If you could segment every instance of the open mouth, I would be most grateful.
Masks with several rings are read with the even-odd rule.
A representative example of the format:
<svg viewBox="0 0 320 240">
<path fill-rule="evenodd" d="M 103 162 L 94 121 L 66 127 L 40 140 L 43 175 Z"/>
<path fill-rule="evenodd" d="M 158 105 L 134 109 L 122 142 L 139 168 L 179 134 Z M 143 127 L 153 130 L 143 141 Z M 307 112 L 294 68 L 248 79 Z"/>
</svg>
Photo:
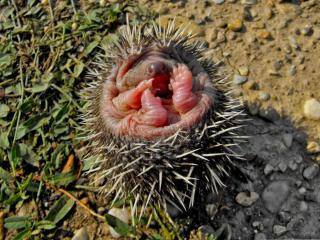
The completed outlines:
<svg viewBox="0 0 320 240">
<path fill-rule="evenodd" d="M 104 124 L 116 135 L 151 140 L 158 138 L 164 138 L 169 136 L 180 129 L 184 129 L 189 128 L 198 123 L 203 117 L 213 104 L 213 96 L 210 96 L 205 90 L 210 83 L 208 74 L 204 73 L 193 76 L 192 72 L 186 64 L 176 62 L 161 54 L 148 54 L 135 61 L 130 60 L 117 66 L 114 72 L 104 83 L 100 106 L 101 114 Z"/>
</svg>

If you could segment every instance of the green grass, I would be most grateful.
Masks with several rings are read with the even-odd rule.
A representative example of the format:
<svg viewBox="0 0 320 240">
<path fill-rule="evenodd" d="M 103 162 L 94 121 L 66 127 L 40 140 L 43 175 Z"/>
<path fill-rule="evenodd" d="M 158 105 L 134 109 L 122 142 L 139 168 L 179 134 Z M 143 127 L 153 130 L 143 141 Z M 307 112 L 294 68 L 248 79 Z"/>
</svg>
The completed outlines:
<svg viewBox="0 0 320 240">
<path fill-rule="evenodd" d="M 12 233 L 13 239 L 56 239 L 61 222 L 66 219 L 76 204 L 82 205 L 76 197 L 76 184 L 81 168 L 78 158 L 67 173 L 63 170 L 67 162 L 77 156 L 76 152 L 85 144 L 79 140 L 79 114 L 84 103 L 79 94 L 86 84 L 85 75 L 101 44 L 108 44 L 111 35 L 120 25 L 125 24 L 126 14 L 130 15 L 130 21 L 143 21 L 154 18 L 156 15 L 137 5 L 125 2 L 120 4 L 91 4 L 79 5 L 79 1 L 36 1 L 0 0 L 0 213 L 7 213 L 3 223 L 7 233 Z M 90 209 L 87 209 L 91 214 L 106 221 L 124 235 L 139 238 L 144 235 L 150 239 L 181 239 L 178 228 L 162 210 L 154 208 L 149 214 L 151 218 L 143 218 L 137 227 L 132 227 L 109 215 L 101 216 Z M 15 216 L 17 209 L 30 201 L 41 208 L 43 199 L 58 193 L 60 197 L 50 205 L 47 212 L 30 216 Z M 151 219 L 153 223 L 153 229 L 149 226 Z M 0 230 L 0 240 L 4 233 Z"/>
</svg>

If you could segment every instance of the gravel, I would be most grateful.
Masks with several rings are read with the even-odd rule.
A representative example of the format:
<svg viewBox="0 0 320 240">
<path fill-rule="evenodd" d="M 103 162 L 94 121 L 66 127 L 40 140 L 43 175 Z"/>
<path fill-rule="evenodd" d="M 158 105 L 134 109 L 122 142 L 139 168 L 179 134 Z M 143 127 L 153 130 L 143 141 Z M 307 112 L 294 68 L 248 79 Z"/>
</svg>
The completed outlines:
<svg viewBox="0 0 320 240">
<path fill-rule="evenodd" d="M 246 207 L 250 206 L 259 199 L 259 194 L 255 192 L 248 192 L 250 193 L 245 192 L 241 192 L 237 194 L 236 199 L 235 199 L 237 203 L 243 206 L 247 206 Z"/>
<path fill-rule="evenodd" d="M 304 115 L 308 118 L 314 120 L 320 120 L 320 102 L 317 100 L 313 98 L 312 99 L 308 99 L 304 104 Z"/>
<path fill-rule="evenodd" d="M 241 85 L 245 83 L 246 81 L 247 83 L 248 78 L 246 76 L 242 76 L 238 74 L 235 74 L 233 79 L 233 83 L 236 85 Z"/>
<path fill-rule="evenodd" d="M 279 225 L 275 225 L 274 224 L 273 231 L 276 236 L 280 236 L 284 234 L 287 230 L 288 229 L 284 226 Z"/>
<path fill-rule="evenodd" d="M 303 177 L 308 180 L 312 180 L 319 172 L 319 166 L 318 164 L 314 164 L 310 166 L 305 169 L 304 169 L 303 173 Z"/>
</svg>

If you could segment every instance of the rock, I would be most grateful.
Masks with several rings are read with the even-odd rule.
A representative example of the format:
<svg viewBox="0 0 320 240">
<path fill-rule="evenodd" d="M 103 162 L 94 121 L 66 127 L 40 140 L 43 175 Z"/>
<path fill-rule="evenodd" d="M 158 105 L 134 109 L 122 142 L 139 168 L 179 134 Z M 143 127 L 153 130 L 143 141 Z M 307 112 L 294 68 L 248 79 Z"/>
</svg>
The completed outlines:
<svg viewBox="0 0 320 240">
<path fill-rule="evenodd" d="M 125 208 L 111 208 L 108 213 L 111 215 L 116 217 L 123 221 L 123 222 L 128 223 L 129 221 L 129 213 L 127 209 Z M 110 230 L 110 234 L 115 238 L 118 238 L 122 236 L 117 232 L 116 233 L 115 229 L 110 226 L 109 225 Z"/>
<path fill-rule="evenodd" d="M 275 213 L 279 210 L 281 206 L 288 196 L 290 188 L 288 183 L 284 181 L 277 181 L 270 183 L 264 190 L 262 194 L 262 198 L 266 207 L 271 213 Z"/>
<path fill-rule="evenodd" d="M 259 199 L 259 197 L 258 193 L 254 192 L 250 192 L 249 194 L 246 192 L 241 192 L 237 194 L 236 198 L 235 198 L 237 203 L 243 206 L 247 206 L 246 207 L 250 206 Z"/>
<path fill-rule="evenodd" d="M 274 171 L 274 169 L 272 165 L 268 164 L 267 164 L 264 169 L 264 174 L 267 175 L 268 175 Z"/>
<path fill-rule="evenodd" d="M 295 38 L 291 36 L 287 39 L 289 39 L 289 42 L 290 46 L 294 49 L 300 49 L 300 47 Z"/>
<path fill-rule="evenodd" d="M 240 75 L 243 76 L 247 76 L 249 73 L 249 68 L 246 66 L 241 66 L 241 68 L 240 66 L 238 70 Z"/>
<path fill-rule="evenodd" d="M 241 85 L 247 81 L 247 77 L 246 76 L 242 76 L 238 74 L 235 74 L 233 79 L 233 83 L 237 85 Z"/>
<path fill-rule="evenodd" d="M 319 165 L 317 164 L 312 164 L 312 165 L 308 167 L 305 169 L 304 169 L 303 173 L 303 177 L 308 180 L 312 180 L 319 172 Z"/>
<path fill-rule="evenodd" d="M 258 32 L 258 37 L 262 39 L 266 39 L 268 40 L 272 39 L 272 36 L 270 31 L 264 30 L 262 30 Z"/>
<path fill-rule="evenodd" d="M 278 215 L 280 221 L 286 224 L 287 223 L 291 220 L 291 217 L 289 213 L 284 211 L 280 211 Z"/>
<path fill-rule="evenodd" d="M 97 210 L 98 213 L 102 215 L 105 213 L 106 209 L 103 207 L 99 207 Z"/>
<path fill-rule="evenodd" d="M 287 228 L 283 226 L 279 225 L 274 225 L 273 227 L 273 231 L 276 236 L 280 236 L 284 234 L 286 231 L 287 233 Z"/>
<path fill-rule="evenodd" d="M 288 72 L 290 76 L 294 76 L 295 75 L 297 71 L 296 70 L 296 66 L 292 65 L 291 65 L 289 68 Z"/>
<path fill-rule="evenodd" d="M 308 99 L 304 104 L 304 115 L 309 119 L 316 120 L 320 120 L 320 102 L 317 100 L 313 98 L 312 99 Z"/>
<path fill-rule="evenodd" d="M 303 212 L 307 211 L 308 210 L 308 206 L 306 202 L 305 201 L 301 201 L 300 203 L 299 210 Z"/>
<path fill-rule="evenodd" d="M 74 235 L 71 240 L 88 240 L 90 239 L 86 228 L 84 227 L 83 227 L 78 230 L 76 230 Z"/>
<path fill-rule="evenodd" d="M 283 142 L 284 143 L 286 147 L 290 148 L 292 145 L 293 140 L 293 136 L 294 135 L 290 134 L 286 133 L 288 134 L 283 134 L 282 138 Z"/>
<path fill-rule="evenodd" d="M 213 0 L 214 3 L 219 5 L 224 3 L 224 0 Z"/>
<path fill-rule="evenodd" d="M 236 32 L 241 30 L 243 26 L 243 24 L 241 20 L 239 19 L 237 19 L 233 21 L 228 24 L 228 29 L 229 29 Z"/>
<path fill-rule="evenodd" d="M 272 122 L 274 122 L 278 120 L 279 120 L 280 116 L 279 115 L 276 111 L 276 110 L 272 108 L 262 109 L 260 107 L 259 113 L 260 117 L 261 117 L 268 120 Z"/>
<path fill-rule="evenodd" d="M 283 66 L 284 65 L 282 61 L 280 60 L 276 60 L 273 64 L 273 66 L 276 71 L 280 70 Z"/>
<path fill-rule="evenodd" d="M 311 36 L 313 32 L 313 29 L 311 25 L 308 24 L 305 26 L 304 27 L 301 31 L 301 33 L 305 36 Z"/>
<path fill-rule="evenodd" d="M 287 170 L 287 165 L 284 161 L 282 162 L 278 165 L 280 171 L 283 173 Z"/>
<path fill-rule="evenodd" d="M 259 95 L 259 99 L 263 101 L 266 101 L 270 99 L 270 94 L 265 92 L 260 92 Z"/>
<path fill-rule="evenodd" d="M 315 153 L 320 152 L 320 146 L 317 142 L 311 141 L 310 143 L 309 141 L 306 148 L 309 153 Z"/>
<path fill-rule="evenodd" d="M 289 168 L 293 171 L 297 170 L 298 166 L 298 164 L 296 162 L 292 161 L 290 161 L 289 166 Z"/>
<path fill-rule="evenodd" d="M 218 208 L 216 204 L 207 204 L 205 210 L 206 208 L 206 212 L 211 219 L 214 219 L 215 216 L 218 211 Z"/>
<path fill-rule="evenodd" d="M 257 4 L 257 0 L 241 0 L 241 3 L 245 5 L 252 5 Z"/>
<path fill-rule="evenodd" d="M 256 233 L 254 236 L 254 240 L 267 240 L 267 238 L 265 234 L 263 233 Z"/>
</svg>

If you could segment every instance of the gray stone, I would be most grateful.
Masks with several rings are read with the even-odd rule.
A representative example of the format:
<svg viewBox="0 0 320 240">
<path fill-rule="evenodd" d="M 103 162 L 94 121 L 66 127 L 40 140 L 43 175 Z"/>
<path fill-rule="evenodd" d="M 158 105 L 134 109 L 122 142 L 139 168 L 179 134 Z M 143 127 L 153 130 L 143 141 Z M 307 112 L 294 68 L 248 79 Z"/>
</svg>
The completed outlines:
<svg viewBox="0 0 320 240">
<path fill-rule="evenodd" d="M 298 164 L 296 162 L 292 161 L 290 161 L 289 166 L 289 168 L 293 171 L 297 170 L 298 166 Z"/>
<path fill-rule="evenodd" d="M 245 5 L 252 5 L 257 4 L 257 0 L 242 0 L 241 3 Z"/>
<path fill-rule="evenodd" d="M 241 205 L 246 207 L 250 206 L 259 199 L 259 197 L 258 193 L 254 192 L 248 192 L 250 193 L 245 192 L 241 192 L 237 194 L 236 198 L 236 202 Z"/>
<path fill-rule="evenodd" d="M 271 108 L 266 108 L 268 109 L 260 109 L 259 114 L 261 117 L 266 119 L 272 122 L 274 122 L 278 120 L 279 120 L 280 117 L 278 113 L 277 113 L 275 109 Z"/>
<path fill-rule="evenodd" d="M 317 164 L 312 164 L 312 165 L 308 167 L 305 169 L 304 169 L 303 173 L 303 177 L 308 180 L 312 180 L 319 172 L 319 165 Z"/>
<path fill-rule="evenodd" d="M 288 134 L 283 134 L 282 138 L 283 142 L 284 143 L 286 147 L 290 148 L 292 144 L 293 140 L 293 136 L 294 135 L 290 134 L 286 133 Z"/>
<path fill-rule="evenodd" d="M 233 83 L 237 85 L 241 85 L 246 82 L 248 78 L 246 76 L 242 76 L 238 74 L 235 74 L 233 79 Z"/>
<path fill-rule="evenodd" d="M 206 209 L 207 214 L 209 215 L 211 219 L 213 219 L 218 211 L 218 206 L 217 208 L 216 204 L 207 204 L 205 209 Z"/>
<path fill-rule="evenodd" d="M 279 220 L 284 223 L 288 223 L 291 219 L 291 215 L 287 212 L 283 211 L 280 211 L 278 215 L 279 216 Z"/>
<path fill-rule="evenodd" d="M 266 92 L 260 92 L 259 95 L 259 99 L 263 101 L 266 101 L 270 99 L 270 94 Z"/>
<path fill-rule="evenodd" d="M 262 194 L 262 198 L 266 207 L 270 212 L 275 213 L 279 210 L 281 206 L 288 196 L 290 188 L 288 183 L 284 181 L 277 181 L 270 183 L 264 190 Z"/>
<path fill-rule="evenodd" d="M 287 233 L 287 228 L 283 226 L 279 225 L 274 225 L 273 230 L 273 231 L 276 236 L 280 236 L 284 234 L 286 231 Z"/>
<path fill-rule="evenodd" d="M 256 233 L 254 236 L 254 240 L 267 240 L 267 238 L 265 234 L 263 233 Z"/>
<path fill-rule="evenodd" d="M 292 65 L 291 65 L 289 68 L 288 72 L 290 76 L 294 76 L 295 75 L 297 71 L 296 70 L 296 66 Z"/>
<path fill-rule="evenodd" d="M 308 210 L 308 206 L 306 202 L 305 201 L 301 201 L 299 206 L 299 210 L 303 212 L 307 211 Z"/>
<path fill-rule="evenodd" d="M 264 169 L 264 174 L 267 175 L 268 175 L 274 171 L 274 169 L 272 165 L 268 164 L 267 164 Z"/>
<path fill-rule="evenodd" d="M 82 227 L 82 228 L 76 231 L 75 232 L 75 233 L 71 240 L 88 240 L 90 239 L 86 228 L 84 227 Z"/>
<path fill-rule="evenodd" d="M 226 1 L 224 0 L 213 0 L 214 3 L 220 5 L 218 4 L 222 4 Z"/>
<path fill-rule="evenodd" d="M 278 166 L 280 171 L 283 173 L 287 170 L 287 164 L 285 162 L 281 162 Z"/>
</svg>

